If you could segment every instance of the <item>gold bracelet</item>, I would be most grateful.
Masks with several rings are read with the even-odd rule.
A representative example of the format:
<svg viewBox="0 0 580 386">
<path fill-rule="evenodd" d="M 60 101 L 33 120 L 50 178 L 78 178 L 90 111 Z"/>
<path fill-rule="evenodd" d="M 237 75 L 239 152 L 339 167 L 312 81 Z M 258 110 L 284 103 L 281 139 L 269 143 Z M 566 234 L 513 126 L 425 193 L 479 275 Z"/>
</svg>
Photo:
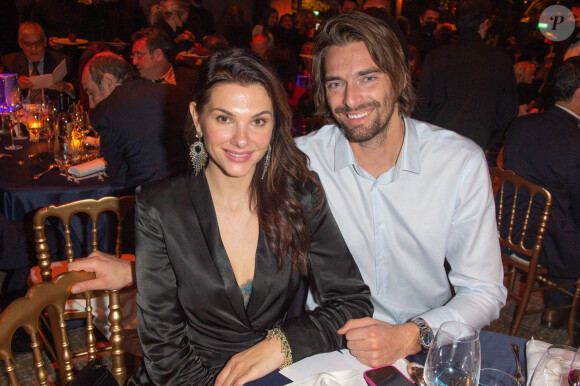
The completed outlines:
<svg viewBox="0 0 580 386">
<path fill-rule="evenodd" d="M 270 339 L 274 338 L 281 343 L 281 351 L 283 355 L 284 359 L 283 364 L 279 368 L 280 370 L 290 366 L 293 362 L 292 356 L 292 352 L 289 344 L 284 333 L 280 328 L 277 327 L 267 331 L 266 339 L 270 340 Z"/>
</svg>

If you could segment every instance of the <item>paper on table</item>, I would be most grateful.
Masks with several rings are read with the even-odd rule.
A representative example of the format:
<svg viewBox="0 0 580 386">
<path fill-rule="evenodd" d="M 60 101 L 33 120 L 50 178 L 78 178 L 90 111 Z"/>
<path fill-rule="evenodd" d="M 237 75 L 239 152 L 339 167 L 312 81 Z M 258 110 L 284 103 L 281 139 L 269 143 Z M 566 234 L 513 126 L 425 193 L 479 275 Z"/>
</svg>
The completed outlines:
<svg viewBox="0 0 580 386">
<path fill-rule="evenodd" d="M 326 380 L 332 379 L 335 381 L 339 375 L 337 372 L 342 372 L 346 370 L 357 371 L 364 385 L 363 375 L 364 371 L 372 369 L 358 361 L 355 357 L 351 355 L 348 349 L 342 350 L 319 354 L 303 359 L 280 371 L 280 373 L 293 381 L 302 381 L 309 377 L 314 376 L 312 385 L 323 384 L 315 382 L 319 377 L 315 376 L 324 373 L 333 373 L 336 377 L 324 379 Z M 392 365 L 408 377 L 407 369 L 407 361 L 403 359 L 400 359 Z M 347 377 L 351 374 L 344 373 L 341 378 Z M 344 383 L 344 385 L 350 385 L 353 383 Z M 330 386 L 334 383 L 326 383 Z"/>
<path fill-rule="evenodd" d="M 51 74 L 47 74 L 32 76 L 29 79 L 31 83 L 31 89 L 49 88 L 56 83 L 62 81 L 67 74 L 67 70 L 66 61 L 63 59 Z"/>
</svg>

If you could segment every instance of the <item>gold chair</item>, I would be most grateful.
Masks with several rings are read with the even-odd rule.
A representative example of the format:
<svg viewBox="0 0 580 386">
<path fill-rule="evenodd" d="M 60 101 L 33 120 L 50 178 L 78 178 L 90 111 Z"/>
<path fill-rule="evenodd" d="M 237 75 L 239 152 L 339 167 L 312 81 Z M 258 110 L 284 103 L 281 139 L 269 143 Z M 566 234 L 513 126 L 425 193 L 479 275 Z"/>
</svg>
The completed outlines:
<svg viewBox="0 0 580 386">
<path fill-rule="evenodd" d="M 134 261 L 134 255 L 122 255 L 123 221 L 128 213 L 135 205 L 135 199 L 133 195 L 120 198 L 114 197 L 105 197 L 98 200 L 90 199 L 81 200 L 56 206 L 52 205 L 38 210 L 35 214 L 33 221 L 33 225 L 38 263 L 38 267 L 34 267 L 31 273 L 31 277 L 40 277 L 43 282 L 48 282 L 53 277 L 67 270 L 67 263 L 74 261 L 74 253 L 71 232 L 71 221 L 75 215 L 82 213 L 88 216 L 91 222 L 91 251 L 98 251 L 98 232 L 97 223 L 100 215 L 109 212 L 115 215 L 117 223 L 117 231 L 115 243 L 115 255 L 120 258 Z M 109 313 L 108 320 L 110 324 L 109 330 L 111 334 L 109 340 L 110 346 L 96 350 L 96 338 L 93 332 L 92 319 L 91 315 L 86 315 L 85 311 L 77 312 L 69 312 L 65 313 L 65 319 L 87 318 L 88 327 L 90 332 L 87 336 L 87 352 L 78 353 L 74 356 L 93 355 L 96 351 L 111 350 L 113 364 L 113 374 L 121 385 L 125 378 L 123 352 L 123 330 L 119 290 L 99 291 L 94 294 L 97 296 L 109 295 Z M 66 261 L 51 264 L 49 249 L 45 232 L 45 221 L 52 216 L 57 218 L 64 224 L 65 248 Z M 117 369 L 123 369 L 123 373 L 116 373 Z M 87 305 L 92 312 L 89 299 Z M 34 275 L 39 271 L 39 275 Z"/>
<path fill-rule="evenodd" d="M 568 283 L 556 284 L 547 278 L 548 272 L 547 268 L 539 264 L 540 253 L 552 203 L 551 194 L 547 189 L 532 183 L 510 170 L 505 170 L 495 167 L 490 167 L 490 174 L 496 197 L 496 215 L 500 245 L 505 248 L 502 253 L 502 261 L 506 270 L 505 275 L 508 280 L 507 284 L 509 297 L 515 300 L 518 306 L 512 322 L 509 334 L 516 335 L 524 315 L 552 310 L 570 309 L 568 332 L 571 340 L 574 341 L 574 328 L 576 312 L 580 295 L 580 280 L 572 281 Z M 563 292 L 572 297 L 572 303 L 568 305 L 547 308 L 527 309 L 532 292 L 543 291 L 548 289 L 556 289 Z M 526 279 L 522 289 L 516 288 L 516 274 L 518 270 L 526 274 Z M 574 294 L 565 287 L 575 286 Z M 541 286 L 533 286 L 537 282 L 541 282 Z M 505 247 L 510 250 L 506 254 Z"/>
<path fill-rule="evenodd" d="M 41 385 L 48 385 L 48 374 L 45 369 L 42 354 L 42 347 L 39 335 L 39 319 L 44 312 L 48 313 L 51 325 L 51 329 L 57 350 L 57 363 L 59 368 L 60 384 L 65 385 L 74 378 L 73 369 L 71 362 L 71 355 L 64 317 L 65 302 L 69 298 L 72 285 L 78 282 L 95 278 L 94 272 L 67 272 L 57 276 L 52 282 L 42 282 L 30 288 L 26 296 L 11 303 L 0 315 L 0 360 L 4 360 L 4 368 L 11 386 L 19 385 L 14 369 L 14 357 L 10 347 L 14 333 L 21 326 L 31 338 L 31 344 L 37 381 Z M 122 385 L 124 381 L 125 368 L 123 364 L 113 362 L 113 373 L 117 382 Z M 89 360 L 93 359 L 95 355 L 89 356 Z M 31 384 L 32 380 L 27 380 L 27 384 Z"/>
</svg>

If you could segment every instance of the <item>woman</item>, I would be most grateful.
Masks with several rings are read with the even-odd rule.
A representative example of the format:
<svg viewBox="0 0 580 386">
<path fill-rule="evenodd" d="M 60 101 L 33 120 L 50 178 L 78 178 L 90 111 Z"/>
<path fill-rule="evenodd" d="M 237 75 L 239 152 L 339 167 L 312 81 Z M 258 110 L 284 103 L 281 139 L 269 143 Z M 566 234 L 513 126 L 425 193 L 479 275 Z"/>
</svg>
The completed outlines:
<svg viewBox="0 0 580 386">
<path fill-rule="evenodd" d="M 236 381 L 243 384 L 310 355 L 340 348 L 344 339 L 335 332 L 349 319 L 370 316 L 372 312 L 369 293 L 332 217 L 317 179 L 307 168 L 306 156 L 297 149 L 290 134 L 291 116 L 285 94 L 273 71 L 255 54 L 241 50 L 214 54 L 203 67 L 191 102 L 188 136 L 192 140 L 191 151 L 193 170 L 189 173 L 146 185 L 137 191 L 136 230 L 137 234 L 136 273 L 138 286 L 139 332 L 145 355 L 143 364 L 133 382 L 139 384 L 206 384 L 229 385 Z M 285 319 L 300 284 L 301 277 L 310 274 L 321 294 L 321 308 L 293 319 Z"/>
<path fill-rule="evenodd" d="M 299 54 L 301 48 L 302 42 L 298 29 L 294 28 L 292 17 L 290 14 L 285 14 L 280 17 L 278 25 L 273 31 L 274 38 L 275 44 L 278 48 L 285 49 L 291 49 L 294 54 L 297 55 Z"/>
<path fill-rule="evenodd" d="M 274 8 L 268 8 L 263 11 L 260 23 L 255 25 L 252 30 L 252 38 L 257 35 L 261 34 L 267 37 L 270 46 L 274 46 L 274 40 L 273 31 L 277 24 L 278 18 L 278 11 Z"/>
</svg>

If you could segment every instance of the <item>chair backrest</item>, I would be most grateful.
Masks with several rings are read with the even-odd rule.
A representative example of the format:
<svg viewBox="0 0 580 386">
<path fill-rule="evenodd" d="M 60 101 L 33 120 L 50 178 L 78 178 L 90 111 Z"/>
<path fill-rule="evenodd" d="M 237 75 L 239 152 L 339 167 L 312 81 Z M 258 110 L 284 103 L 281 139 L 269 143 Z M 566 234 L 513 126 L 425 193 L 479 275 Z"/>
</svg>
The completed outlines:
<svg viewBox="0 0 580 386">
<path fill-rule="evenodd" d="M 512 251 L 528 257 L 530 265 L 537 266 L 552 202 L 551 195 L 548 190 L 527 180 L 510 170 L 506 170 L 495 167 L 489 167 L 490 173 L 496 197 L 496 215 L 500 244 Z"/>
<path fill-rule="evenodd" d="M 115 246 L 115 254 L 120 258 L 122 251 L 122 235 L 123 221 L 127 213 L 135 207 L 135 196 L 126 196 L 121 198 L 113 197 L 105 197 L 98 200 L 92 199 L 88 199 L 76 201 L 60 205 L 53 205 L 40 209 L 34 214 L 33 225 L 38 263 L 40 270 L 42 280 L 47 282 L 51 280 L 50 256 L 45 229 L 45 220 L 51 217 L 56 217 L 64 224 L 65 252 L 67 261 L 71 262 L 75 259 L 71 234 L 71 221 L 74 215 L 82 213 L 86 214 L 91 222 L 91 251 L 95 252 L 98 248 L 98 232 L 97 224 L 100 215 L 106 212 L 110 212 L 116 215 L 117 223 L 117 232 Z"/>
<path fill-rule="evenodd" d="M 51 328 L 57 351 L 57 359 L 59 367 L 61 384 L 65 384 L 73 378 L 73 374 L 71 362 L 71 356 L 64 318 L 65 301 L 69 298 L 72 285 L 78 282 L 95 278 L 95 274 L 91 272 L 68 272 L 57 276 L 52 282 L 42 282 L 30 288 L 25 297 L 15 300 L 0 314 L 0 360 L 4 360 L 5 372 L 9 379 L 11 385 L 19 385 L 14 370 L 14 357 L 10 347 L 14 333 L 21 326 L 31 338 L 31 344 L 38 383 L 42 385 L 48 385 L 48 375 L 44 367 L 44 362 L 42 356 L 42 346 L 39 335 L 39 320 L 42 312 L 48 312 Z"/>
</svg>

